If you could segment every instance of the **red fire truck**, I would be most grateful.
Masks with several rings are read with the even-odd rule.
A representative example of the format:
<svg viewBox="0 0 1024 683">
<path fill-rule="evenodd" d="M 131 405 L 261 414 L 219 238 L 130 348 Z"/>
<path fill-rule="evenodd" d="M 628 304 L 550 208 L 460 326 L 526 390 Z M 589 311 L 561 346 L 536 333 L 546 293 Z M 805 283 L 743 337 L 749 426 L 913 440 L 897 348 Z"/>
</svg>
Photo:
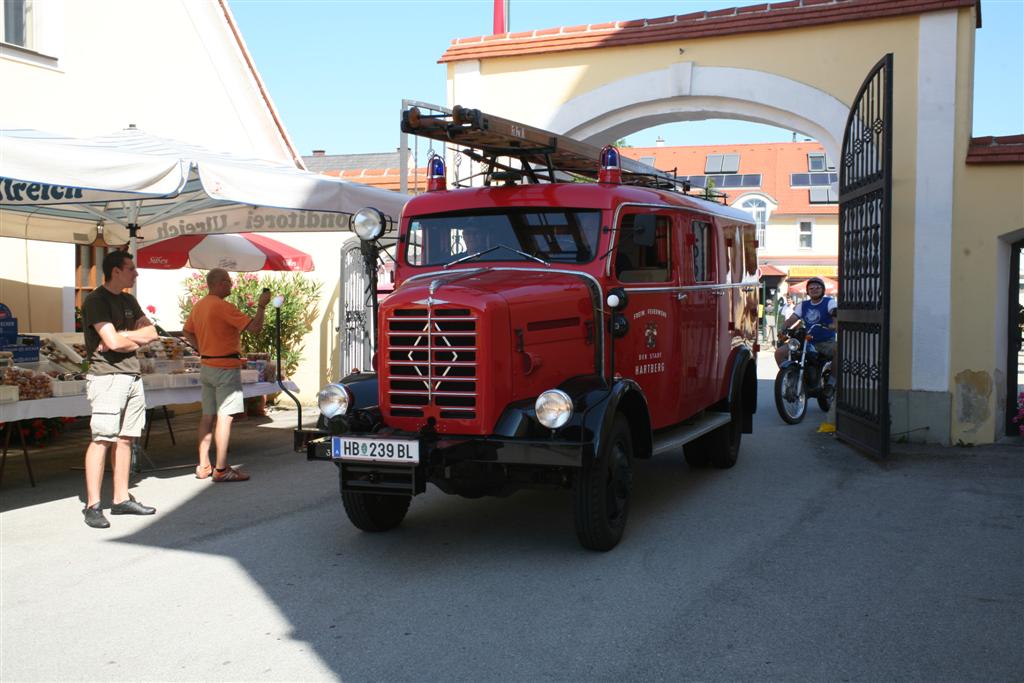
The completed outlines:
<svg viewBox="0 0 1024 683">
<path fill-rule="evenodd" d="M 431 159 L 429 191 L 409 201 L 398 226 L 394 291 L 379 307 L 374 373 L 355 373 L 321 390 L 319 428 L 296 430 L 296 446 L 312 460 L 331 460 L 339 470 L 342 504 L 352 524 L 365 531 L 385 531 L 402 523 L 413 497 L 431 483 L 444 492 L 470 497 L 503 496 L 527 486 L 571 491 L 578 540 L 586 549 L 609 550 L 621 540 L 629 510 L 635 461 L 663 454 L 682 454 L 691 466 L 733 467 L 743 433 L 750 433 L 756 405 L 757 244 L 751 215 L 687 193 L 672 176 L 621 158 L 613 146 L 603 150 L 474 110 L 459 108 L 430 117 L 413 108 L 403 113 L 403 130 L 454 145 L 483 168 L 478 187 L 447 190 L 443 159 Z M 386 232 L 385 217 L 369 209 L 354 217 L 354 228 L 369 249 Z"/>
</svg>

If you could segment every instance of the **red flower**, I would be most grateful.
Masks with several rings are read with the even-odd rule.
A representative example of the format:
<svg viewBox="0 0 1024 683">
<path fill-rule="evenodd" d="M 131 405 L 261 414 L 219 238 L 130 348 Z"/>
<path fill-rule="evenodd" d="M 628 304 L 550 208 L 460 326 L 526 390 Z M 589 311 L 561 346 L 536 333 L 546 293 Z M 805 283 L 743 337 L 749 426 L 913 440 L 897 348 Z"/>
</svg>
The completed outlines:
<svg viewBox="0 0 1024 683">
<path fill-rule="evenodd" d="M 149 313 L 154 314 L 156 313 L 156 309 L 154 305 L 149 305 L 145 308 Z"/>
</svg>

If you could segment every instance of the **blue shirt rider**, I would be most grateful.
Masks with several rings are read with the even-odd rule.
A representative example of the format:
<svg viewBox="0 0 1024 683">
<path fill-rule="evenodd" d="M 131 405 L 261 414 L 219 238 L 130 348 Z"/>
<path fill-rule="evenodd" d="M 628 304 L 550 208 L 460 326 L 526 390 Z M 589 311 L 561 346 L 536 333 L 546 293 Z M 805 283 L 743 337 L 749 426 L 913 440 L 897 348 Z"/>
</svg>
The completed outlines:
<svg viewBox="0 0 1024 683">
<path fill-rule="evenodd" d="M 787 330 L 799 321 L 803 321 L 807 330 L 816 324 L 821 326 L 810 332 L 816 351 L 825 356 L 830 356 L 835 360 L 836 319 L 838 312 L 837 302 L 833 297 L 825 296 L 825 283 L 820 277 L 812 277 L 807 282 L 806 288 L 810 299 L 797 304 L 793 313 L 783 322 L 783 330 Z M 788 348 L 783 344 L 776 350 L 775 357 L 779 367 L 788 357 Z"/>
</svg>

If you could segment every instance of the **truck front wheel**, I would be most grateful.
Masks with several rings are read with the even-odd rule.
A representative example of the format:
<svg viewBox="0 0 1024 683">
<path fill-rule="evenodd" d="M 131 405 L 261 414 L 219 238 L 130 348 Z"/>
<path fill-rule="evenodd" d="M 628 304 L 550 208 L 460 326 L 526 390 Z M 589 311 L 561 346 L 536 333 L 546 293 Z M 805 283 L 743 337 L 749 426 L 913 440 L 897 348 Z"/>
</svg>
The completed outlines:
<svg viewBox="0 0 1024 683">
<path fill-rule="evenodd" d="M 625 418 L 619 414 L 592 462 L 585 463 L 576 477 L 574 487 L 576 533 L 582 546 L 591 550 L 606 551 L 616 546 L 622 537 L 627 519 L 632 483 L 632 460 L 633 452 L 631 434 Z"/>
<path fill-rule="evenodd" d="M 343 506 L 348 517 L 352 524 L 364 532 L 380 532 L 387 531 L 398 526 L 403 520 L 408 510 L 412 497 L 408 495 L 388 495 L 362 492 L 342 491 L 341 494 Z"/>
</svg>

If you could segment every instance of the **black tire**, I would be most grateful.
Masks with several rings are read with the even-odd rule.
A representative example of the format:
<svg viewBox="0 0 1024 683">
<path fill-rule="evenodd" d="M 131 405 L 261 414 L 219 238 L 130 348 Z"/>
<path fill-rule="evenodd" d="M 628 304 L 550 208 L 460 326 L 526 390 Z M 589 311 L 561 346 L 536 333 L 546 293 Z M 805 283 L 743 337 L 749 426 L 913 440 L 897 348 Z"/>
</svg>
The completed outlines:
<svg viewBox="0 0 1024 683">
<path fill-rule="evenodd" d="M 806 391 L 799 379 L 799 367 L 794 365 L 780 370 L 775 380 L 774 388 L 775 404 L 780 417 L 788 424 L 798 424 L 803 420 L 807 409 L 807 400 Z M 787 381 L 797 385 L 795 389 L 795 400 L 786 401 L 785 388 Z"/>
<path fill-rule="evenodd" d="M 401 523 L 406 515 L 411 502 L 411 495 L 389 495 L 363 492 L 341 491 L 342 504 L 349 519 L 358 529 L 368 532 L 380 532 L 387 531 L 396 527 Z"/>
<path fill-rule="evenodd" d="M 710 464 L 711 456 L 711 445 L 708 439 L 709 435 L 704 435 L 688 443 L 683 446 L 685 460 L 690 467 L 696 469 L 706 468 Z"/>
<path fill-rule="evenodd" d="M 732 407 L 730 422 L 684 445 L 684 456 L 688 464 L 695 469 L 710 466 L 720 469 L 727 469 L 733 467 L 737 462 L 742 435 L 742 406 L 739 402 Z"/>
<path fill-rule="evenodd" d="M 598 551 L 608 551 L 615 547 L 622 538 L 627 520 L 632 483 L 632 461 L 633 451 L 631 435 L 627 422 L 622 415 L 618 415 L 593 461 L 584 464 L 574 481 L 574 513 L 576 533 L 580 544 L 585 548 Z"/>
<path fill-rule="evenodd" d="M 831 407 L 834 398 L 835 384 L 832 379 L 829 371 L 824 371 L 822 379 L 821 386 L 817 400 L 818 405 L 822 412 L 828 413 Z"/>
</svg>

